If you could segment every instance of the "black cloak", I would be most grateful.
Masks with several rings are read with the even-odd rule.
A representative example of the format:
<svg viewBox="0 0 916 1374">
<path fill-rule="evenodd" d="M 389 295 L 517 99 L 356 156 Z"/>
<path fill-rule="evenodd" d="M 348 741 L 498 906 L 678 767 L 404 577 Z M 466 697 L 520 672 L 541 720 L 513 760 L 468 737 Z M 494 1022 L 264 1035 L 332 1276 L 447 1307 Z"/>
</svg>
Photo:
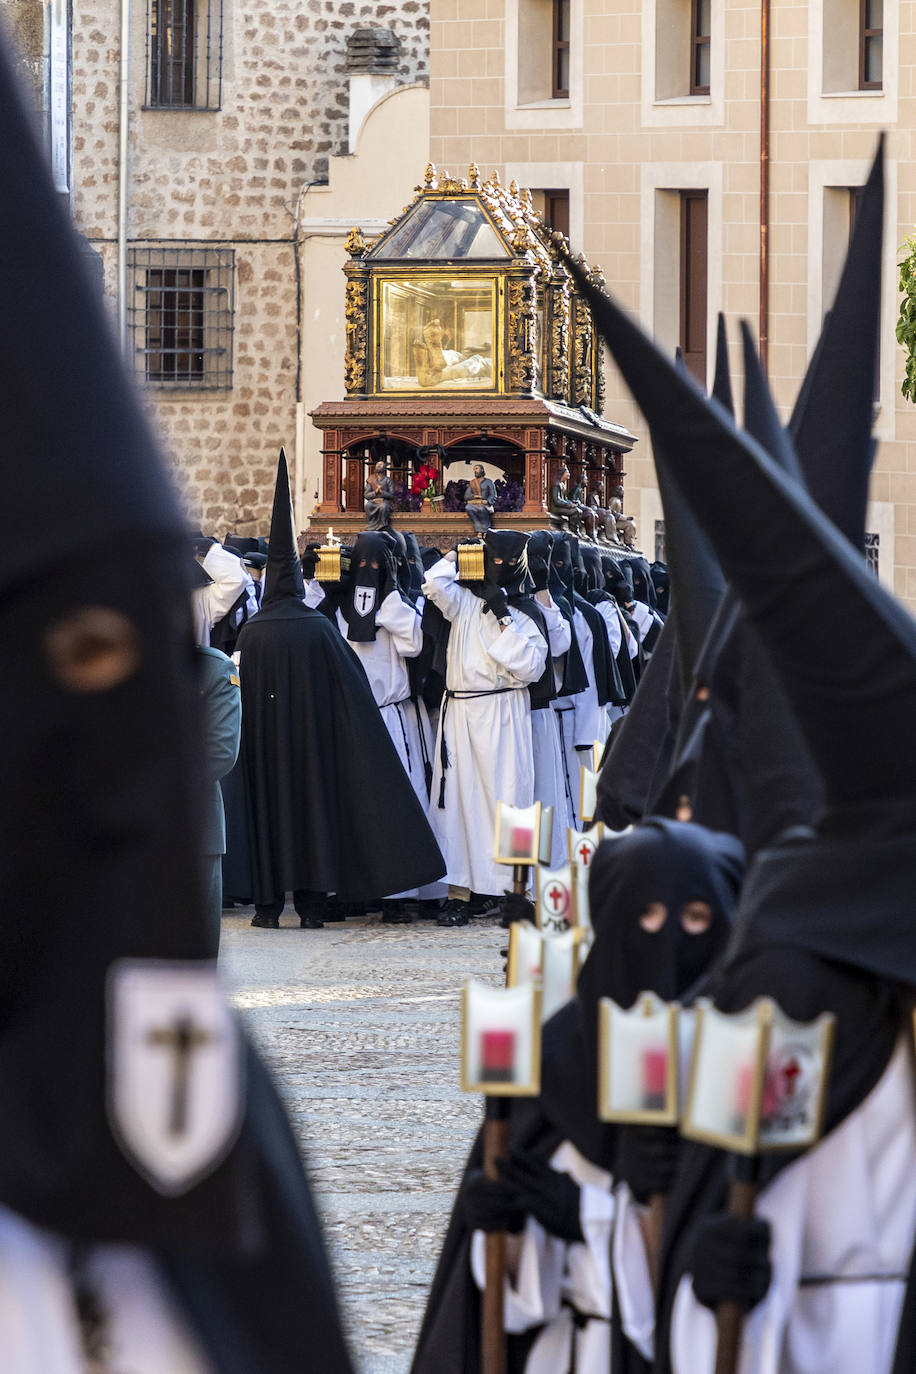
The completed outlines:
<svg viewBox="0 0 916 1374">
<path fill-rule="evenodd" d="M 162 1274 L 217 1374 L 290 1374 L 308 1367 L 348 1374 L 350 1369 L 318 1222 L 292 1136 L 274 1088 L 255 1053 L 241 1035 L 241 1122 L 223 1157 L 177 1195 L 165 1196 L 131 1161 L 115 1137 L 106 1062 L 118 1034 L 107 996 L 122 960 L 167 973 L 188 968 L 211 977 L 217 944 L 203 900 L 199 854 L 203 736 L 186 574 L 186 523 L 122 366 L 104 310 L 54 188 L 5 52 L 0 51 L 0 172 L 11 193 L 0 198 L 0 242 L 4 497 L 13 532 L 0 549 L 0 635 L 4 718 L 16 725 L 0 735 L 0 774 L 4 778 L 0 855 L 4 908 L 0 931 L 0 1204 L 67 1241 L 122 1242 L 143 1247 Z"/>
<path fill-rule="evenodd" d="M 282 893 L 298 889 L 336 894 L 343 900 L 364 901 L 380 894 L 422 886 L 443 877 L 446 867 L 422 809 L 381 719 L 362 667 L 329 620 L 304 606 L 302 572 L 295 548 L 285 455 L 281 453 L 275 493 L 266 588 L 260 614 L 245 627 L 239 639 L 243 715 L 240 756 L 244 770 L 251 852 L 252 897 L 258 903 L 271 903 Z"/>
</svg>

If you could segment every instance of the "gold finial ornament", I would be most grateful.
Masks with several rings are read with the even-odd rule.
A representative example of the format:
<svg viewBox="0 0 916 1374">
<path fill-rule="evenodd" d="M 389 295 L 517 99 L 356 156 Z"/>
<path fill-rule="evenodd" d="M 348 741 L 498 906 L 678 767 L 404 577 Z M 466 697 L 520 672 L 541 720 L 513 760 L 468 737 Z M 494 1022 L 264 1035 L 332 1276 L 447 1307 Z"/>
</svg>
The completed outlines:
<svg viewBox="0 0 916 1374">
<path fill-rule="evenodd" d="M 468 169 L 468 178 L 469 184 L 472 189 L 480 189 L 480 174 L 478 164 L 471 162 Z"/>
<path fill-rule="evenodd" d="M 430 161 L 426 166 L 424 178 L 424 188 L 432 190 L 437 189 L 437 169 L 435 164 Z"/>
<path fill-rule="evenodd" d="M 345 248 L 349 255 L 354 258 L 360 258 L 364 256 L 367 250 L 367 246 L 359 226 L 354 226 L 345 239 Z"/>
<path fill-rule="evenodd" d="M 519 186 L 517 181 L 513 178 L 510 183 L 509 188 L 509 193 L 513 198 L 517 199 L 519 195 Z"/>
</svg>

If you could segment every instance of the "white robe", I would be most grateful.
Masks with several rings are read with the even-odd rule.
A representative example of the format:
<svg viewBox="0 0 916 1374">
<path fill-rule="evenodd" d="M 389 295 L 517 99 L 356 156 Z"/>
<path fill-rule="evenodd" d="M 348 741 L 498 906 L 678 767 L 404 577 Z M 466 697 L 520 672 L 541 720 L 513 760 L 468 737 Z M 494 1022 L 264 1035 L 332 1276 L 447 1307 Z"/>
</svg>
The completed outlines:
<svg viewBox="0 0 916 1374">
<path fill-rule="evenodd" d="M 346 639 L 348 624 L 341 611 L 337 610 L 337 624 L 348 646 L 359 659 L 366 673 L 374 697 L 403 767 L 425 812 L 430 808 L 427 794 L 424 757 L 432 761 L 434 744 L 422 700 L 416 704 L 409 699 L 410 687 L 407 660 L 419 656 L 423 643 L 421 616 L 414 606 L 403 599 L 397 591 L 391 591 L 375 613 L 376 637 L 374 641 L 357 642 Z M 446 884 L 435 883 L 393 895 L 404 897 L 440 898 L 446 896 Z"/>
<path fill-rule="evenodd" d="M 901 1039 L 883 1076 L 866 1100 L 818 1146 L 784 1169 L 760 1195 L 755 1211 L 772 1226 L 771 1254 L 774 1278 L 767 1296 L 746 1320 L 738 1374 L 887 1374 L 892 1364 L 901 1305 L 916 1231 L 916 1099 L 912 1053 L 908 1038 Z M 675 1299 L 670 1339 L 673 1374 L 712 1374 L 715 1358 L 715 1318 L 694 1296 L 689 1276 L 683 1278 Z M 840 1282 L 808 1284 L 799 1281 L 815 1278 L 841 1278 Z M 895 1276 L 874 1282 L 874 1275 Z"/>
<path fill-rule="evenodd" d="M 210 642 L 210 630 L 217 621 L 227 614 L 251 581 L 250 577 L 239 557 L 218 544 L 211 544 L 201 565 L 212 581 L 208 586 L 195 589 L 192 595 L 192 608 L 196 641 L 199 646 L 208 646 Z"/>
<path fill-rule="evenodd" d="M 571 1367 L 571 1342 L 575 1338 L 575 1374 L 609 1374 L 611 1349 L 611 1238 L 615 1207 L 610 1175 L 585 1159 L 569 1141 L 563 1141 L 549 1161 L 556 1170 L 569 1174 L 581 1187 L 580 1221 L 584 1242 L 569 1243 L 548 1234 L 534 1218 L 529 1216 L 520 1237 L 521 1249 L 515 1280 L 506 1279 L 504 1319 L 506 1332 L 518 1333 L 546 1323 L 525 1361 L 525 1374 L 566 1374 Z M 483 1290 L 485 1274 L 485 1234 L 475 1231 L 471 1242 L 471 1268 L 476 1285 Z M 577 1332 L 568 1303 L 583 1315 L 591 1318 Z"/>
<path fill-rule="evenodd" d="M 85 1374 L 80 1330 L 68 1270 L 68 1246 L 62 1238 L 33 1225 L 6 1208 L 0 1207 L 0 1368 L 4 1374 Z M 130 1374 L 216 1374 L 147 1252 L 138 1246 L 106 1244 L 92 1246 L 86 1269 L 107 1318 L 110 1368 Z"/>
<path fill-rule="evenodd" d="M 553 710 L 546 708 L 531 712 L 535 783 L 534 788 L 535 799 L 553 808 L 550 867 L 558 867 L 566 862 L 568 820 L 565 767 L 557 716 Z M 558 689 L 562 682 L 562 658 L 569 649 L 571 641 L 571 627 L 551 598 L 549 604 L 540 603 L 547 624 L 550 652 L 553 661 L 554 683 Z"/>
<path fill-rule="evenodd" d="M 597 604 L 596 608 L 604 621 L 606 626 L 611 656 L 616 660 L 623 641 L 623 627 L 616 602 L 612 601 L 605 601 Z M 626 708 L 609 702 L 605 707 L 610 728 L 625 713 Z"/>
<path fill-rule="evenodd" d="M 503 630 L 478 596 L 458 583 L 456 565 L 444 558 L 427 571 L 423 592 L 450 623 L 445 686 L 451 691 L 500 694 L 444 699 L 439 721 L 429 819 L 446 861 L 448 883 L 485 895 L 499 895 L 510 886 L 510 870 L 493 862 L 496 803 L 501 800 L 516 806 L 530 806 L 534 800 L 534 774 L 530 706 L 527 686 L 542 676 L 549 649 L 534 621 L 513 607 L 510 611 L 512 624 Z M 441 750 L 443 736 L 450 765 L 445 771 L 444 808 L 438 807 L 442 771 Z"/>
<path fill-rule="evenodd" d="M 557 697 L 552 704 L 559 739 L 561 763 L 563 771 L 566 823 L 569 828 L 578 829 L 579 783 L 579 758 L 574 749 L 575 717 L 575 696 Z"/>
</svg>

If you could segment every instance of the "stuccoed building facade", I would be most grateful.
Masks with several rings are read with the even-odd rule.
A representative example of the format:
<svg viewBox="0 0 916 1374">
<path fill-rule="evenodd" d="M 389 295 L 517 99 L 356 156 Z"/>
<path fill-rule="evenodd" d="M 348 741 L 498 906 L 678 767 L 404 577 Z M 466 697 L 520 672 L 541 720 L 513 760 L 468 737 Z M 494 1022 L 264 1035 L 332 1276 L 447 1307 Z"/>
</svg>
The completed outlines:
<svg viewBox="0 0 916 1374">
<path fill-rule="evenodd" d="M 354 91 L 357 121 L 377 96 L 399 85 L 426 81 L 429 20 L 425 0 L 393 0 L 387 4 L 320 0 L 130 0 L 122 33 L 122 5 L 110 0 L 53 0 L 48 5 L 6 0 L 20 40 L 36 31 L 41 50 L 27 61 L 60 192 L 67 196 L 76 227 L 101 256 L 112 318 L 185 497 L 190 522 L 222 537 L 226 530 L 263 533 L 267 525 L 278 449 L 285 444 L 292 459 L 302 427 L 301 342 L 310 322 L 303 318 L 299 245 L 303 197 L 326 179 L 332 155 L 346 152 Z M 129 54 L 122 92 L 121 51 Z"/>
<path fill-rule="evenodd" d="M 915 222 L 916 41 L 911 4 L 882 0 L 617 0 L 431 0 L 431 157 L 440 169 L 461 170 L 471 158 L 534 190 L 549 217 L 568 222 L 572 243 L 602 268 L 616 295 L 671 349 L 680 344 L 695 375 L 711 379 L 717 310 L 728 316 L 735 380 L 741 389 L 736 323 L 743 315 L 765 335 L 770 378 L 783 413 L 787 417 L 837 282 L 861 188 L 881 128 L 889 131 L 886 168 L 887 203 L 880 366 L 875 381 L 877 456 L 868 526 L 880 575 L 916 605 L 916 411 L 898 394 L 904 359 L 895 341 L 897 248 Z M 644 437 L 628 461 L 627 504 L 639 518 L 640 542 L 651 552 L 660 511 L 648 438 L 615 371 L 608 367 L 607 408 L 614 418 Z M 763 123 L 769 172 L 765 265 L 761 263 L 761 50 L 769 73 Z"/>
</svg>

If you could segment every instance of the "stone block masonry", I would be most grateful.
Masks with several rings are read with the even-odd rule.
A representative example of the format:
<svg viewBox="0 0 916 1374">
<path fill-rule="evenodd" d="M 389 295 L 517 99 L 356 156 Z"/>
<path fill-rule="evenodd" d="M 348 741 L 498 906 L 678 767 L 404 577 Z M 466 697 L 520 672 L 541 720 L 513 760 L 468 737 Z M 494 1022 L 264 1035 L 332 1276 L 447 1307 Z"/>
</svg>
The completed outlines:
<svg viewBox="0 0 916 1374">
<path fill-rule="evenodd" d="M 295 443 L 299 315 L 294 246 L 297 207 L 302 190 L 326 179 L 329 156 L 347 152 L 349 90 L 346 72 L 347 39 L 357 27 L 380 26 L 393 30 L 400 42 L 399 76 L 404 83 L 425 80 L 428 66 L 428 0 L 391 0 L 390 4 L 339 0 L 222 0 L 222 107 L 213 111 L 145 109 L 147 0 L 134 0 L 132 14 L 127 238 L 130 246 L 226 246 L 237 255 L 233 385 L 230 390 L 205 392 L 147 390 L 146 401 L 187 502 L 189 519 L 220 535 L 228 528 L 262 532 L 268 522 L 277 451 L 283 443 L 291 453 Z M 73 209 L 76 226 L 104 256 L 107 291 L 115 298 L 117 241 L 119 16 L 118 0 L 73 0 Z M 211 33 L 221 1 L 210 0 Z"/>
</svg>

